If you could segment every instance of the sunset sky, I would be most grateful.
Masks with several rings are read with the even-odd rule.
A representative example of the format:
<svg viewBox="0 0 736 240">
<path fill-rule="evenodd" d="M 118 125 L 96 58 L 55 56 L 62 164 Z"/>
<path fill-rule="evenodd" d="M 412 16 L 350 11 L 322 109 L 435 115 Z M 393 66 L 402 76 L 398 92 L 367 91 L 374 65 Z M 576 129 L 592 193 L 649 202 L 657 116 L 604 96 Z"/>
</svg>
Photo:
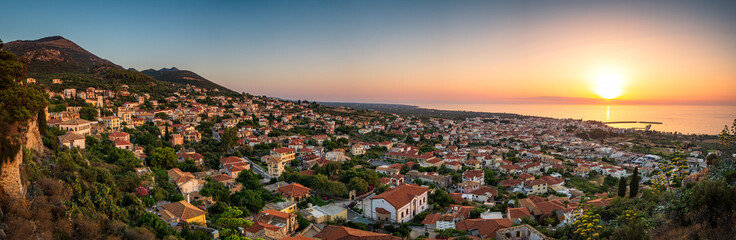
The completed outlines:
<svg viewBox="0 0 736 240">
<path fill-rule="evenodd" d="M 151 1 L 111 3 L 107 1 L 73 2 L 12 1 L 3 4 L 0 16 L 0 36 L 4 41 L 36 39 L 60 34 L 92 52 L 123 66 L 140 70 L 175 66 L 181 69 L 188 69 L 234 90 L 289 99 L 397 103 L 596 103 L 603 101 L 594 91 L 596 70 L 610 69 L 623 79 L 623 93 L 613 102 L 648 104 L 736 104 L 736 1 L 713 2 L 701 1 L 665 2 L 623 1 L 535 1 L 529 3 L 476 1 L 242 1 Z"/>
</svg>

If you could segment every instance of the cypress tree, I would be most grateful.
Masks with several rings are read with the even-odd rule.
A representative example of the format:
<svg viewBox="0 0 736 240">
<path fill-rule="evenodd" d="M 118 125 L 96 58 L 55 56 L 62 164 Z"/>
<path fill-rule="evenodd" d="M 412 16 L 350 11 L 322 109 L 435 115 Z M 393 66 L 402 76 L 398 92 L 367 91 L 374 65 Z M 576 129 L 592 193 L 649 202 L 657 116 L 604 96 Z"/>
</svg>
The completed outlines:
<svg viewBox="0 0 736 240">
<path fill-rule="evenodd" d="M 636 167 L 633 174 L 631 178 L 630 187 L 629 192 L 630 190 L 630 198 L 635 198 L 638 193 L 639 182 L 640 180 L 638 174 L 638 167 Z"/>
<path fill-rule="evenodd" d="M 626 193 L 627 183 L 626 184 L 626 179 L 625 177 L 621 177 L 620 179 L 619 177 L 619 183 L 618 196 L 621 197 L 625 197 Z"/>
</svg>

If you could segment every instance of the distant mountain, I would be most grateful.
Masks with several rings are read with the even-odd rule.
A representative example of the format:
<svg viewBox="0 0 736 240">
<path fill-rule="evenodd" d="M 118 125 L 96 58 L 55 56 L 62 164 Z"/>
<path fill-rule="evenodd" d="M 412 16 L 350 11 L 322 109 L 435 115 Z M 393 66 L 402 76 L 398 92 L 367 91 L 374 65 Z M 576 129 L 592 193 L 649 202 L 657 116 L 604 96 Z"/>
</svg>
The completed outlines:
<svg viewBox="0 0 736 240">
<path fill-rule="evenodd" d="M 338 102 L 319 102 L 319 104 L 331 107 L 346 107 L 355 109 L 372 110 L 383 112 L 392 113 L 405 116 L 432 117 L 454 119 L 459 120 L 478 117 L 485 118 L 522 118 L 529 117 L 523 115 L 508 113 L 477 112 L 471 111 L 443 110 L 424 108 L 412 105 L 375 103 L 360 103 Z"/>
<path fill-rule="evenodd" d="M 163 68 L 158 70 L 148 69 L 141 72 L 156 79 L 160 81 L 172 82 L 177 83 L 185 84 L 189 84 L 203 88 L 214 89 L 219 89 L 222 91 L 232 91 L 213 82 L 208 80 L 201 76 L 193 72 L 186 70 L 180 70 L 175 67 L 170 68 Z"/>
<path fill-rule="evenodd" d="M 24 59 L 28 64 L 28 73 L 60 73 L 83 72 L 97 66 L 109 65 L 119 67 L 121 67 L 109 61 L 101 58 L 93 54 L 71 41 L 60 36 L 54 36 L 33 40 L 19 40 L 6 43 L 3 50 L 9 51 Z"/>
<path fill-rule="evenodd" d="M 170 68 L 163 68 L 159 70 L 150 69 L 140 72 L 133 68 L 126 69 L 108 60 L 98 57 L 71 41 L 60 36 L 53 36 L 35 40 L 19 40 L 6 43 L 3 49 L 11 52 L 24 59 L 28 64 L 28 72 L 29 76 L 52 74 L 56 75 L 69 73 L 82 74 L 95 78 L 120 80 L 124 83 L 149 83 L 157 80 L 161 81 L 188 84 L 209 89 L 219 89 L 226 92 L 235 94 L 236 92 L 216 84 L 193 72 L 185 70 L 180 70 L 174 67 Z"/>
</svg>

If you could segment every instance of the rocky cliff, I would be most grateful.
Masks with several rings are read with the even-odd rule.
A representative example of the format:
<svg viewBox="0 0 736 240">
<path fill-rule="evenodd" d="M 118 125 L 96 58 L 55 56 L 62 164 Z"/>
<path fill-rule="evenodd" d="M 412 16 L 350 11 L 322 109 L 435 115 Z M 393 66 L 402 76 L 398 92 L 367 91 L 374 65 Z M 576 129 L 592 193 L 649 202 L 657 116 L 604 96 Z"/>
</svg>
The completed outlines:
<svg viewBox="0 0 736 240">
<path fill-rule="evenodd" d="M 37 118 L 35 117 L 26 122 L 11 124 L 2 135 L 8 139 L 10 143 L 18 147 L 4 148 L 3 159 L 0 161 L 4 161 L 0 170 L 0 194 L 4 194 L 17 199 L 25 199 L 25 188 L 22 183 L 21 176 L 21 168 L 24 156 L 23 147 L 42 154 L 44 149 L 40 133 Z M 5 149 L 11 149 L 9 152 Z"/>
</svg>

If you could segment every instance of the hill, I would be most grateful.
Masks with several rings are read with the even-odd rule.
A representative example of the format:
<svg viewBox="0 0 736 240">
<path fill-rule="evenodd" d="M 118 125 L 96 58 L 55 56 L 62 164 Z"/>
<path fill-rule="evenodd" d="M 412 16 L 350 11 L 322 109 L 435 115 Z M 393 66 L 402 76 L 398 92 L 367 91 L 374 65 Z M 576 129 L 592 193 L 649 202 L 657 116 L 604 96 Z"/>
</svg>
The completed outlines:
<svg viewBox="0 0 736 240">
<path fill-rule="evenodd" d="M 19 40 L 6 43 L 3 49 L 11 52 L 24 59 L 28 67 L 28 77 L 37 78 L 41 81 L 49 81 L 53 78 L 74 79 L 80 84 L 70 87 L 80 87 L 84 84 L 94 87 L 101 87 L 107 85 L 127 84 L 132 86 L 137 85 L 148 87 L 153 86 L 172 85 L 169 83 L 188 84 L 209 89 L 218 89 L 221 93 L 235 96 L 236 92 L 221 86 L 191 71 L 174 68 L 165 68 L 158 70 L 150 69 L 140 72 L 132 68 L 126 69 L 108 60 L 101 58 L 79 46 L 75 43 L 61 36 L 54 36 L 33 40 Z"/>
<path fill-rule="evenodd" d="M 467 118 L 473 118 L 477 117 L 486 118 L 522 118 L 527 117 L 522 115 L 509 113 L 497 113 L 483 112 L 465 111 L 443 110 L 423 108 L 411 105 L 395 104 L 367 103 L 356 103 L 334 102 L 319 102 L 319 104 L 332 107 L 347 107 L 355 109 L 375 110 L 383 112 L 392 113 L 405 116 L 432 117 L 454 119 L 459 120 Z"/>
<path fill-rule="evenodd" d="M 196 86 L 203 88 L 212 89 L 218 89 L 221 91 L 227 91 L 232 92 L 231 90 L 221 86 L 191 71 L 178 69 L 175 67 L 170 68 L 163 68 L 159 70 L 149 69 L 142 71 L 143 73 L 156 79 L 156 80 L 184 84 L 188 84 Z"/>
<path fill-rule="evenodd" d="M 38 73 L 60 73 L 83 72 L 96 66 L 110 65 L 120 67 L 108 60 L 99 57 L 93 54 L 71 41 L 60 36 L 54 36 L 33 40 L 21 40 L 5 43 L 4 50 L 12 52 L 27 62 L 29 74 Z"/>
</svg>

